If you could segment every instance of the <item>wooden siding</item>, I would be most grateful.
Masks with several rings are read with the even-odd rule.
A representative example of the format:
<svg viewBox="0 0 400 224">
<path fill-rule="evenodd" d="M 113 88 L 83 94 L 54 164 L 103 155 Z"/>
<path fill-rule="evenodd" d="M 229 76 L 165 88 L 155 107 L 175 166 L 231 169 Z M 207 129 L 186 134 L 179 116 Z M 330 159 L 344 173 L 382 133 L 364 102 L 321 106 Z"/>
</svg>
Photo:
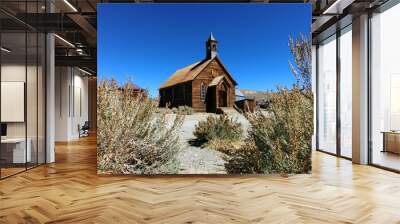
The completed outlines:
<svg viewBox="0 0 400 224">
<path fill-rule="evenodd" d="M 200 112 L 215 112 L 215 109 L 220 105 L 218 101 L 218 91 L 225 85 L 227 97 L 227 107 L 233 107 L 235 99 L 235 84 L 233 80 L 217 60 L 213 60 L 199 73 L 195 79 L 189 82 L 183 83 L 178 84 L 170 87 L 164 88 L 159 90 L 160 98 L 160 107 L 164 107 L 168 105 L 171 107 L 176 107 L 180 106 L 185 105 L 192 107 L 195 111 Z M 201 99 L 201 84 L 203 83 L 208 87 L 214 78 L 223 74 L 224 78 L 215 88 L 215 96 L 210 98 L 209 93 L 206 93 L 206 98 L 203 102 Z M 209 105 L 207 109 L 207 100 L 213 100 L 216 102 L 209 102 Z"/>
<path fill-rule="evenodd" d="M 220 64 L 215 60 L 214 60 L 201 72 L 199 74 L 192 82 L 193 89 L 192 87 L 193 97 L 192 95 L 193 108 L 197 111 L 203 112 L 207 111 L 207 107 L 206 102 L 201 101 L 200 94 L 200 87 L 202 82 L 208 86 L 212 81 L 215 77 L 223 75 L 225 76 L 224 80 L 221 82 L 225 82 L 227 87 L 227 101 L 228 107 L 233 107 L 235 96 L 235 86 L 233 81 Z M 206 100 L 217 100 L 214 104 L 217 108 L 219 105 L 217 96 L 212 98 L 207 94 Z M 215 94 L 218 94 L 218 91 L 221 87 L 221 85 L 217 85 Z M 215 108 L 208 108 L 208 112 L 215 112 Z"/>
<path fill-rule="evenodd" d="M 192 105 L 192 90 L 191 86 L 192 86 L 191 82 L 187 82 L 189 83 L 184 83 L 173 86 L 159 90 L 160 98 L 159 106 L 162 107 L 166 107 L 167 105 L 170 107 L 176 107 L 185 105 L 191 107 Z"/>
</svg>

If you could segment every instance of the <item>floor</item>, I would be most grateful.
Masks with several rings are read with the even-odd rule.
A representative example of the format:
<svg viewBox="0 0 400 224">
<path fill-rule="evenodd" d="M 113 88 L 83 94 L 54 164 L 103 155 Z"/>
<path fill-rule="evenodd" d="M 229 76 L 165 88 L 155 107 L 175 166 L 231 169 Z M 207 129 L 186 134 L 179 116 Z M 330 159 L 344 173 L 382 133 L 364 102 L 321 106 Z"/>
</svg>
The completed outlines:
<svg viewBox="0 0 400 224">
<path fill-rule="evenodd" d="M 25 171 L 26 170 L 24 166 L 24 168 L 19 168 L 19 167 L 17 168 L 1 168 L 1 176 L 2 178 L 5 177 L 21 172 Z"/>
<path fill-rule="evenodd" d="M 1 168 L 1 178 L 5 178 L 12 175 L 25 171 L 27 169 L 35 168 L 36 164 L 27 164 L 27 165 L 26 169 L 24 164 L 21 168 L 21 164 L 19 167 L 11 167 Z"/>
<path fill-rule="evenodd" d="M 297 175 L 288 177 L 274 176 L 169 176 L 145 177 L 123 176 L 96 176 L 96 138 L 90 137 L 83 140 L 64 144 L 57 144 L 56 163 L 40 167 L 0 181 L 0 223 L 172 223 L 386 223 L 400 223 L 400 175 L 369 166 L 352 165 L 350 161 L 338 158 L 319 152 L 313 153 L 313 173 L 309 175 Z"/>
<path fill-rule="evenodd" d="M 389 152 L 382 152 L 378 150 L 375 150 L 373 156 L 373 163 L 378 165 L 386 167 L 400 171 L 400 155 L 398 154 L 393 153 Z"/>
</svg>

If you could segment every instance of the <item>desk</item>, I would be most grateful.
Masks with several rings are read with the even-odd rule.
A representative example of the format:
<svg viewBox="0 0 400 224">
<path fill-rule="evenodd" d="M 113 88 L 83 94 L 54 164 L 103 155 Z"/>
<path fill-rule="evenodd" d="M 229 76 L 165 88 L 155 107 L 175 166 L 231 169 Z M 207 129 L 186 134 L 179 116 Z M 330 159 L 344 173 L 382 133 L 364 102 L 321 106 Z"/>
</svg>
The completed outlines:
<svg viewBox="0 0 400 224">
<path fill-rule="evenodd" d="M 398 154 L 400 154 L 400 131 L 385 131 L 387 132 L 382 132 L 383 134 L 383 152 L 390 152 Z"/>
<path fill-rule="evenodd" d="M 28 138 L 26 142 L 28 143 L 26 149 L 27 149 L 25 152 L 25 138 L 8 138 L 4 139 L 1 139 L 2 151 L 2 159 L 5 159 L 6 163 L 11 163 L 18 164 L 22 163 L 31 162 L 31 143 L 32 143 L 30 138 Z"/>
</svg>

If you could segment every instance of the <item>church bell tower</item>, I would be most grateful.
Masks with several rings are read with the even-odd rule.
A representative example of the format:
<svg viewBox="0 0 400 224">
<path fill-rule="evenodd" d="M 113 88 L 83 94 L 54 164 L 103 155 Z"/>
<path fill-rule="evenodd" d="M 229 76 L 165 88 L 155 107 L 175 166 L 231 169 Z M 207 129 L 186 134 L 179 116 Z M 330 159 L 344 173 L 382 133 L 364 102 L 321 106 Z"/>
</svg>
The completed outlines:
<svg viewBox="0 0 400 224">
<path fill-rule="evenodd" d="M 217 56 L 217 46 L 218 42 L 214 37 L 212 33 L 210 33 L 210 35 L 207 41 L 206 42 L 206 59 L 210 59 L 216 56 Z"/>
</svg>

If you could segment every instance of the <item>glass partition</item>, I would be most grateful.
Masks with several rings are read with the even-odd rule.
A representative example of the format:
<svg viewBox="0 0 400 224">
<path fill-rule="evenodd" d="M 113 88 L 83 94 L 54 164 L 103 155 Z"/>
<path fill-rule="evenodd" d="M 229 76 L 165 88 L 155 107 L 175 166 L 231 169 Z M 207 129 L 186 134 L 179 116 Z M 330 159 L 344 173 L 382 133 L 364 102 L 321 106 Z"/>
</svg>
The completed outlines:
<svg viewBox="0 0 400 224">
<path fill-rule="evenodd" d="M 26 150 L 27 146 L 26 135 L 27 131 L 26 120 L 26 100 L 26 80 L 27 70 L 26 61 L 27 57 L 26 46 L 26 32 L 16 32 L 4 33 L 4 31 L 1 35 L 1 82 L 0 90 L 1 88 L 1 127 L 2 131 L 0 151 L 1 149 L 1 174 L 3 178 L 25 170 L 26 168 L 26 162 L 30 162 L 31 152 Z"/>
<path fill-rule="evenodd" d="M 348 158 L 352 158 L 352 30 L 350 25 L 348 27 L 341 31 L 340 42 L 340 50 L 339 48 L 340 56 L 340 108 L 340 155 Z"/>
<path fill-rule="evenodd" d="M 371 157 L 371 162 L 376 165 L 396 170 L 400 170 L 400 80 L 400 65 L 399 61 L 400 43 L 400 32 L 398 32 L 398 21 L 400 21 L 400 4 L 399 4 L 382 13 L 374 15 L 371 19 L 371 36 L 372 44 L 371 64 L 372 68 L 371 75 L 371 99 L 370 97 L 371 111 L 370 115 L 371 123 L 370 129 L 372 142 Z"/>
<path fill-rule="evenodd" d="M 318 106 L 318 149 L 327 152 L 336 154 L 336 75 L 337 77 L 336 68 L 336 37 L 335 35 L 320 44 L 318 48 Z"/>
<path fill-rule="evenodd" d="M 46 92 L 45 90 L 46 86 L 45 81 L 46 81 L 45 76 L 45 69 L 46 61 L 45 63 L 46 58 L 45 45 L 46 43 L 45 34 L 41 33 L 38 33 L 38 61 L 37 68 L 38 72 L 37 77 L 37 91 L 38 89 L 37 96 L 37 127 L 38 131 L 37 136 L 37 148 L 38 146 L 37 154 L 38 152 L 37 158 L 38 165 L 46 163 L 45 162 L 46 157 L 45 152 L 45 103 L 46 95 L 45 97 Z"/>
<path fill-rule="evenodd" d="M 0 99 L 1 138 L 0 151 L 0 178 L 4 178 L 37 166 L 37 165 L 45 163 L 45 60 L 46 56 L 45 49 L 45 35 L 31 26 L 12 17 L 12 14 L 5 14 L 0 11 L 0 45 L 1 49 L 0 66 L 0 83 L 1 96 Z M 14 10 L 19 13 L 38 13 L 43 12 L 44 1 L 11 1 L 7 2 L 1 2 L 0 5 Z"/>
<path fill-rule="evenodd" d="M 37 48 L 38 36 L 36 32 L 27 31 L 27 36 L 27 85 L 26 103 L 27 119 L 27 150 L 31 152 L 29 153 L 30 159 L 27 164 L 28 169 L 37 165 L 37 159 L 38 155 L 37 151 L 38 147 L 37 135 L 38 129 L 38 110 L 37 106 L 38 90 L 37 86 L 38 72 L 38 68 L 37 64 L 38 60 L 38 50 Z"/>
</svg>

